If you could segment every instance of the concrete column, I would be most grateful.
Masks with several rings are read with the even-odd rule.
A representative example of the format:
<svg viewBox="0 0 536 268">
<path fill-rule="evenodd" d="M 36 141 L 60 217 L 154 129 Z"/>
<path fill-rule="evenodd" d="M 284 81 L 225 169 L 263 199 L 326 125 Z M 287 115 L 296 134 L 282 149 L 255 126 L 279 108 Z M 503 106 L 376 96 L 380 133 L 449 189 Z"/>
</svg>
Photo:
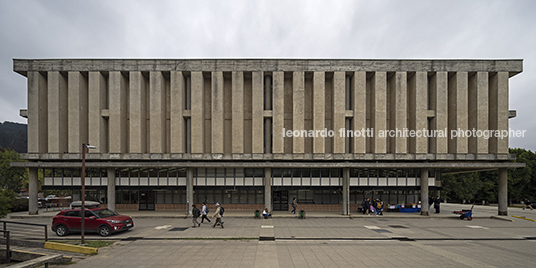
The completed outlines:
<svg viewBox="0 0 536 268">
<path fill-rule="evenodd" d="M 386 121 L 387 109 L 387 100 L 386 87 L 387 85 L 386 72 L 376 72 L 373 79 L 374 100 L 372 104 L 374 113 L 373 117 L 374 138 L 373 153 L 378 154 L 386 154 L 386 139 L 385 135 L 382 137 L 379 132 L 387 129 Z"/>
<path fill-rule="evenodd" d="M 350 98 L 350 95 L 346 96 L 346 76 L 345 72 L 334 72 L 333 83 L 333 124 L 334 135 L 333 140 L 333 153 L 337 153 L 340 154 L 345 153 L 345 144 L 346 142 L 345 135 L 341 135 L 340 130 L 345 128 L 345 123 L 346 103 L 348 98 Z"/>
<path fill-rule="evenodd" d="M 92 145 L 97 146 L 97 149 L 91 150 L 96 153 L 107 152 L 105 127 L 104 129 L 105 120 L 102 116 L 102 111 L 106 98 L 106 78 L 99 72 L 89 72 L 88 107 L 89 143 Z"/>
<path fill-rule="evenodd" d="M 193 178 L 194 168 L 189 167 L 188 169 L 187 167 L 187 202 L 186 213 L 187 215 L 191 215 L 192 211 L 191 205 L 194 204 L 193 187 Z"/>
<path fill-rule="evenodd" d="M 170 147 L 171 153 L 185 153 L 184 142 L 184 123 L 185 121 L 183 117 L 185 89 L 185 80 L 182 72 L 176 71 L 172 71 L 170 74 L 170 108 L 171 112 L 170 125 L 170 136 L 171 134 L 170 143 Z"/>
<path fill-rule="evenodd" d="M 430 215 L 429 214 L 429 209 L 428 205 L 429 197 L 429 190 L 428 175 L 428 171 L 430 171 L 426 168 L 422 168 L 421 171 L 420 185 L 421 187 L 421 215 L 426 216 Z"/>
<path fill-rule="evenodd" d="M 361 131 L 366 129 L 366 108 L 366 72 L 362 71 L 360 72 L 355 72 L 352 80 L 354 91 L 353 112 L 354 110 L 353 123 L 353 131 Z M 354 137 L 353 140 L 354 141 L 353 146 L 354 144 L 353 152 L 356 154 L 366 154 L 366 135 L 361 135 L 358 137 Z"/>
<path fill-rule="evenodd" d="M 88 128 L 87 123 L 87 114 L 88 110 L 87 107 L 88 103 L 87 94 L 87 86 L 85 78 L 80 72 L 71 72 L 68 73 L 68 127 L 68 151 L 71 153 L 81 153 L 81 144 L 88 142 L 88 137 L 87 132 Z"/>
<path fill-rule="evenodd" d="M 264 133 L 264 107 L 263 76 L 263 72 L 253 72 L 252 75 L 252 154 L 262 154 L 264 151 L 264 139 L 263 141 Z"/>
<path fill-rule="evenodd" d="M 29 215 L 34 215 L 38 214 L 38 168 L 34 168 L 30 167 L 29 170 Z"/>
<path fill-rule="evenodd" d="M 274 72 L 273 75 L 273 130 L 272 128 L 273 148 L 272 153 L 276 154 L 280 154 L 284 153 L 284 139 L 283 135 L 284 121 L 284 72 Z"/>
<path fill-rule="evenodd" d="M 436 129 L 441 131 L 445 131 L 448 127 L 448 106 L 447 102 L 448 98 L 448 72 L 437 72 L 435 76 L 436 100 L 436 114 L 435 112 Z M 436 145 L 435 152 L 438 154 L 444 154 L 448 153 L 448 142 L 449 138 L 448 135 L 441 137 L 436 135 Z"/>
<path fill-rule="evenodd" d="M 264 180 L 265 190 L 264 189 L 265 195 L 265 208 L 269 209 L 268 210 L 268 211 L 272 211 L 272 203 L 271 184 L 272 180 L 271 175 L 271 168 L 265 168 L 264 176 Z"/>
<path fill-rule="evenodd" d="M 343 215 L 348 215 L 350 214 L 349 199 L 349 168 L 346 168 L 346 167 L 342 169 L 343 173 L 343 179 L 342 177 L 343 183 L 343 190 L 342 188 L 343 194 Z"/>
<path fill-rule="evenodd" d="M 297 130 L 299 131 L 304 130 L 304 113 L 305 109 L 304 104 L 304 87 L 305 79 L 304 72 L 294 72 L 292 81 L 293 81 L 292 93 L 293 109 L 292 121 L 293 125 L 293 130 Z M 299 136 L 292 138 L 293 148 L 293 154 L 304 154 L 304 137 Z"/>
<path fill-rule="evenodd" d="M 244 100 L 243 102 L 244 94 L 244 77 L 243 72 L 232 72 L 232 154 L 243 154 L 244 150 Z"/>
<path fill-rule="evenodd" d="M 115 194 L 116 190 L 115 169 L 113 168 L 107 168 L 107 203 L 108 209 L 115 211 L 116 209 L 115 204 L 116 206 Z"/>
<path fill-rule="evenodd" d="M 212 101 L 212 108 L 211 123 L 212 131 L 211 152 L 214 154 L 223 154 L 224 150 L 224 92 L 224 83 L 223 72 L 212 72 L 212 85 L 211 89 Z"/>
<path fill-rule="evenodd" d="M 43 153 L 48 152 L 48 115 L 42 111 L 48 111 L 47 94 L 47 78 L 38 72 L 30 71 L 28 74 L 28 108 L 28 154 Z"/>
<path fill-rule="evenodd" d="M 149 140 L 149 152 L 158 154 L 165 153 L 165 130 L 166 126 L 165 107 L 165 99 L 164 78 L 162 72 L 150 72 L 149 106 L 150 125 L 149 130 L 150 135 Z"/>
<path fill-rule="evenodd" d="M 508 189 L 507 185 L 508 185 L 507 173 L 507 169 L 505 168 L 499 168 L 498 171 L 498 215 L 504 215 L 504 216 L 508 215 Z"/>
<path fill-rule="evenodd" d="M 402 130 L 407 128 L 407 92 L 408 94 L 407 85 L 407 72 L 396 72 L 395 77 L 395 92 L 394 96 L 395 98 L 392 103 L 395 105 L 394 118 L 390 119 L 395 121 L 394 122 L 395 129 Z M 394 138 L 395 142 L 395 147 L 394 153 L 399 154 L 407 154 L 407 137 L 401 136 L 403 135 L 399 135 Z"/>
<path fill-rule="evenodd" d="M 313 75 L 313 130 L 317 133 L 321 133 L 319 131 L 323 131 L 325 127 L 325 72 L 314 72 Z M 323 154 L 325 151 L 325 140 L 326 138 L 316 134 L 313 138 L 313 154 Z"/>
<path fill-rule="evenodd" d="M 204 80 L 202 72 L 191 72 L 191 136 L 191 153 L 198 154 L 204 153 L 204 98 L 203 94 L 204 88 Z"/>
</svg>

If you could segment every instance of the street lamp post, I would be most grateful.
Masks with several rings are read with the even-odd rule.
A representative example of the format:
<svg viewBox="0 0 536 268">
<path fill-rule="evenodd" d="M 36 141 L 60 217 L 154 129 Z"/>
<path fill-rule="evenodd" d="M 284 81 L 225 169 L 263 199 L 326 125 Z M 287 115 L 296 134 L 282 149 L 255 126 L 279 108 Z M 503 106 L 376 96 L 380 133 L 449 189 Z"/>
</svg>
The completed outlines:
<svg viewBox="0 0 536 268">
<path fill-rule="evenodd" d="M 85 161 L 86 149 L 97 149 L 97 147 L 96 146 L 92 146 L 89 144 L 82 144 L 82 164 L 81 185 L 81 245 L 85 244 Z"/>
</svg>

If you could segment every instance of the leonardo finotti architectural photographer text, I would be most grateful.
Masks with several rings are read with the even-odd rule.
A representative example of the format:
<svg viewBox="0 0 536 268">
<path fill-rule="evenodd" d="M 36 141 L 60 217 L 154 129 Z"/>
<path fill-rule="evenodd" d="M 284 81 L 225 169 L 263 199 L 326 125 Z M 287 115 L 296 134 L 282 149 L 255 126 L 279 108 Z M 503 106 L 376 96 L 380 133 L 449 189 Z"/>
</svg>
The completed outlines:
<svg viewBox="0 0 536 268">
<path fill-rule="evenodd" d="M 527 130 L 515 130 L 511 129 L 507 130 L 478 130 L 474 129 L 468 130 L 463 130 L 459 128 L 455 130 L 441 129 L 443 130 L 427 130 L 427 129 L 411 130 L 403 127 L 403 129 L 387 130 L 378 130 L 376 135 L 379 137 L 407 137 L 448 137 L 452 139 L 460 137 L 474 137 L 487 139 L 492 138 L 499 138 L 501 139 L 511 137 L 524 137 Z M 374 137 L 375 133 L 374 128 L 363 128 L 360 130 L 347 130 L 343 127 L 336 132 L 325 128 L 322 130 L 288 130 L 283 127 L 283 137 L 334 137 L 337 132 L 340 137 Z"/>
</svg>

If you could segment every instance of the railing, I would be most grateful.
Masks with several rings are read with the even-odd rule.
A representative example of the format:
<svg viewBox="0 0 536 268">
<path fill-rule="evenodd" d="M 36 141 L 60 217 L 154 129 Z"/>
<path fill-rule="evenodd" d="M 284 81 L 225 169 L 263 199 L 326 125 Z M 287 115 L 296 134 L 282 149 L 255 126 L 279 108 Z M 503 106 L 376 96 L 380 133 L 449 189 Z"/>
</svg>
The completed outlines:
<svg viewBox="0 0 536 268">
<path fill-rule="evenodd" d="M 0 230 L 0 232 L 2 232 L 6 242 L 6 262 L 9 263 L 10 263 L 11 254 L 10 245 L 10 231 Z"/>
<path fill-rule="evenodd" d="M 23 222 L 8 221 L 0 220 L 3 226 L 3 231 L 9 231 L 10 233 L 11 239 L 30 240 L 41 240 L 48 241 L 48 229 L 46 224 L 22 223 Z"/>
</svg>

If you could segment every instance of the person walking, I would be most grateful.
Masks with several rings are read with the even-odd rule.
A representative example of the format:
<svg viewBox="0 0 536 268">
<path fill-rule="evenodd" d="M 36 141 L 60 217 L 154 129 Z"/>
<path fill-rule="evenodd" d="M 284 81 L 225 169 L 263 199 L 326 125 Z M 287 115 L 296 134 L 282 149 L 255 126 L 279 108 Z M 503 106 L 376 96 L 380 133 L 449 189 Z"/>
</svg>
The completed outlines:
<svg viewBox="0 0 536 268">
<path fill-rule="evenodd" d="M 201 223 L 204 223 L 205 218 L 209 223 L 211 222 L 209 218 L 208 219 L 207 214 L 209 211 L 207 207 L 205 202 L 203 202 L 203 205 L 201 213 L 202 215 Z"/>
<path fill-rule="evenodd" d="M 222 221 L 221 223 L 221 219 L 220 208 L 219 203 L 216 203 L 216 210 L 212 217 L 216 219 L 214 224 L 212 226 L 214 229 L 216 226 L 216 224 L 220 223 L 222 230 L 224 227 Z"/>
<path fill-rule="evenodd" d="M 436 211 L 435 213 L 438 214 L 440 213 L 440 199 L 438 195 L 434 201 L 434 207 Z"/>
<path fill-rule="evenodd" d="M 201 213 L 199 209 L 197 208 L 195 204 L 193 204 L 192 207 L 192 218 L 193 228 L 201 226 L 200 225 L 200 223 L 196 221 L 199 217 Z"/>
<path fill-rule="evenodd" d="M 527 208 L 531 210 L 533 210 L 532 205 L 531 207 L 531 202 L 526 198 L 525 197 L 524 204 L 525 206 L 523 208 L 524 211 L 526 207 Z"/>
<path fill-rule="evenodd" d="M 361 204 L 361 209 L 363 214 L 365 215 L 366 213 L 366 198 L 364 198 Z"/>
<path fill-rule="evenodd" d="M 368 216 L 370 216 L 370 211 L 371 213 L 370 208 L 371 204 L 370 203 L 370 199 L 368 198 L 366 198 L 365 203 L 365 214 Z"/>
<path fill-rule="evenodd" d="M 294 197 L 292 203 L 293 210 L 290 212 L 296 214 L 296 209 L 298 204 L 296 198 L 297 197 Z"/>
</svg>

